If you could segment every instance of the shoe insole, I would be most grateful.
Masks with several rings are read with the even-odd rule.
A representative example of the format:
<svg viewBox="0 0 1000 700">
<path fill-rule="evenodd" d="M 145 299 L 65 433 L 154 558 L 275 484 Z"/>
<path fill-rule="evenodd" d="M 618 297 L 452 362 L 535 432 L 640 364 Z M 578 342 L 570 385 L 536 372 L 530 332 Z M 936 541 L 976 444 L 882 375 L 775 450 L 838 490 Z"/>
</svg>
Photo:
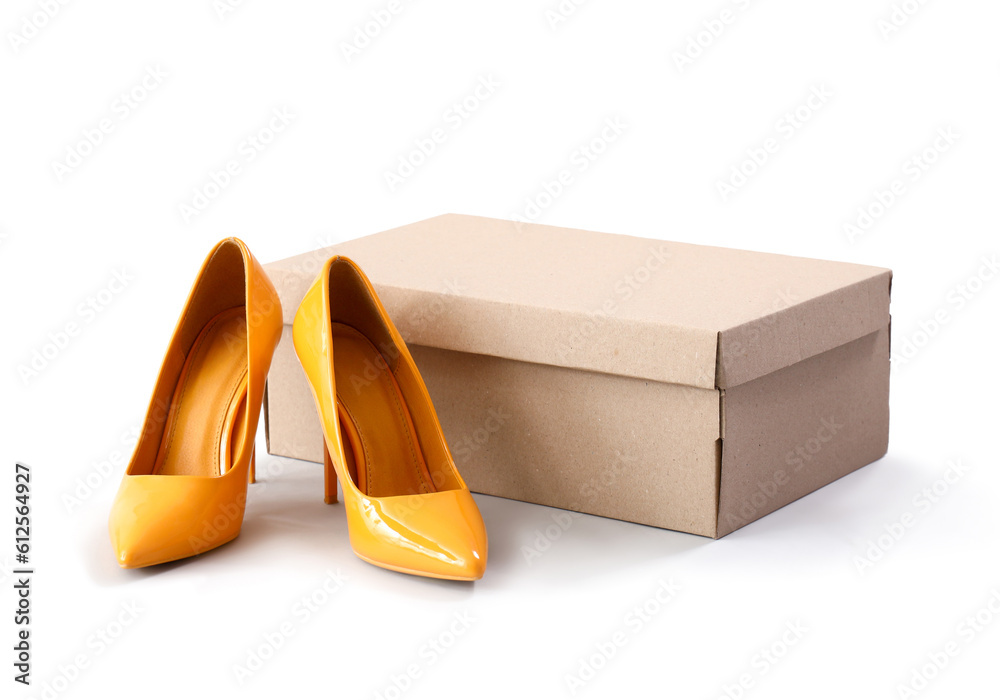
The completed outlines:
<svg viewBox="0 0 1000 700">
<path fill-rule="evenodd" d="M 152 474 L 200 476 L 218 476 L 226 472 L 231 465 L 235 450 L 242 441 L 245 431 L 245 406 L 248 364 L 246 340 L 247 333 L 244 307 L 236 307 L 219 313 L 208 322 L 195 341 L 185 361 L 172 400 L 159 452 L 153 468 Z"/>
<path fill-rule="evenodd" d="M 332 328 L 335 381 L 343 431 L 350 444 L 344 445 L 355 468 L 350 470 L 358 489 L 369 496 L 378 497 L 426 493 L 436 491 L 422 455 L 408 408 L 388 363 L 368 338 L 352 327 L 334 322 Z"/>
</svg>

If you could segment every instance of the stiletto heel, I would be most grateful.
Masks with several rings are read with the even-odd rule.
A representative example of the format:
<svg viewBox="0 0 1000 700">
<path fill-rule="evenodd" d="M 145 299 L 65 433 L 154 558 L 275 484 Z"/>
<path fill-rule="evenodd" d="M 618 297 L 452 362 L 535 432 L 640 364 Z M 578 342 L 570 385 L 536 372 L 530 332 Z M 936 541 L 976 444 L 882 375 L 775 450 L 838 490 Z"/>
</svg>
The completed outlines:
<svg viewBox="0 0 1000 700">
<path fill-rule="evenodd" d="M 338 484 L 337 477 L 329 451 L 324 440 L 324 499 L 326 504 L 338 504 Z"/>
<path fill-rule="evenodd" d="M 487 533 L 477 506 L 455 466 L 428 393 L 410 353 L 364 273 L 349 259 L 338 255 L 328 261 L 298 307 L 293 324 L 293 343 L 316 402 L 324 436 L 325 501 L 337 503 L 337 480 L 342 488 L 352 550 L 363 560 L 394 571 L 446 579 L 471 580 L 482 578 L 487 561 Z"/>
<path fill-rule="evenodd" d="M 251 455 L 248 473 L 248 484 L 256 484 L 255 469 L 255 449 L 251 454 Z"/>
<path fill-rule="evenodd" d="M 140 437 L 124 475 L 109 516 L 109 532 L 119 565 L 124 568 L 144 567 L 197 555 L 234 539 L 241 530 L 248 484 L 255 481 L 254 440 L 269 366 L 283 326 L 279 298 L 266 273 L 241 240 L 229 237 L 215 246 L 204 263 L 174 331 L 153 392 Z"/>
</svg>

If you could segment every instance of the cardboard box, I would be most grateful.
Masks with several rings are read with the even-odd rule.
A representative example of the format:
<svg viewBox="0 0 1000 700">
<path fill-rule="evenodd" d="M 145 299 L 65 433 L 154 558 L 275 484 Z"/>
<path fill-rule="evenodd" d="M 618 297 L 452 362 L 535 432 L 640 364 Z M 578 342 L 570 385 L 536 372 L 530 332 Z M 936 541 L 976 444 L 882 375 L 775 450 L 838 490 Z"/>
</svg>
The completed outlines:
<svg viewBox="0 0 1000 700">
<path fill-rule="evenodd" d="M 473 491 L 714 537 L 722 536 L 884 455 L 888 438 L 890 269 L 678 243 L 461 215 L 445 215 L 266 265 L 281 297 L 286 327 L 270 371 L 265 408 L 268 449 L 273 454 L 322 462 L 322 437 L 308 388 L 292 348 L 291 325 L 296 308 L 324 261 L 334 253 L 351 257 L 366 271 L 409 347 L 429 389 L 459 469 Z"/>
</svg>

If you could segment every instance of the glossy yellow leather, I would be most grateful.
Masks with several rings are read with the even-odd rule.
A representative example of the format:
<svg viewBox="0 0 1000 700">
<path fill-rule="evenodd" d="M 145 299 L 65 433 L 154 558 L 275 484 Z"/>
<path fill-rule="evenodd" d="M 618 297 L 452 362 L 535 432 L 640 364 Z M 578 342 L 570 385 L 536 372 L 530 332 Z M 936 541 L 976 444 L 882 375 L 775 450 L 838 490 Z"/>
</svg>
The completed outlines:
<svg viewBox="0 0 1000 700">
<path fill-rule="evenodd" d="M 139 439 L 115 499 L 109 519 L 109 532 L 119 565 L 125 568 L 143 567 L 197 555 L 234 539 L 240 532 L 245 507 L 247 483 L 253 481 L 253 448 L 268 368 L 281 333 L 282 321 L 279 298 L 266 273 L 241 240 L 230 238 L 219 242 L 206 258 L 175 329 L 158 377 Z"/>
<path fill-rule="evenodd" d="M 446 579 L 471 580 L 482 578 L 487 560 L 487 535 L 479 510 L 455 466 L 428 392 L 407 348 L 366 276 L 351 259 L 338 255 L 328 261 L 299 306 L 293 324 L 293 343 L 315 398 L 324 433 L 327 502 L 336 502 L 336 479 L 342 486 L 352 548 L 359 557 L 378 566 L 401 572 Z"/>
</svg>

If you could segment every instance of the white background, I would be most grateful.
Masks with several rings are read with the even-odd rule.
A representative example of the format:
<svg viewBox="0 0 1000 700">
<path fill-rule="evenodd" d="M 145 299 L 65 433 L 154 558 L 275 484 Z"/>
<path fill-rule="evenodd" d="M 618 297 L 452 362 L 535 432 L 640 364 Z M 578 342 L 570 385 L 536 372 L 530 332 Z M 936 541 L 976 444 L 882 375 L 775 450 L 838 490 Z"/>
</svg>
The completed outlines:
<svg viewBox="0 0 1000 700">
<path fill-rule="evenodd" d="M 950 641 L 958 652 L 917 697 L 981 697 L 995 689 L 1000 633 L 1000 584 L 996 399 L 999 283 L 981 260 L 997 254 L 999 7 L 994 1 L 900 2 L 911 14 L 895 15 L 892 2 L 588 2 L 554 23 L 556 2 L 407 2 L 349 62 L 343 50 L 388 3 L 246 2 L 221 16 L 214 3 L 69 2 L 47 18 L 43 2 L 7 0 L 0 15 L 0 277 L 3 285 L 2 548 L 6 571 L 13 562 L 13 462 L 22 459 L 34 468 L 34 684 L 28 692 L 12 682 L 13 594 L 6 572 L 0 596 L 2 697 L 145 697 L 312 694 L 349 698 L 564 697 L 585 663 L 601 666 L 576 697 L 896 697 Z M 324 506 L 319 467 L 284 459 L 262 458 L 240 538 L 198 559 L 142 571 L 119 571 L 106 534 L 107 514 L 166 345 L 194 275 L 213 242 L 237 234 L 266 262 L 449 211 L 501 217 L 532 213 L 543 223 L 880 265 L 893 268 L 893 349 L 911 355 L 893 368 L 891 444 L 886 458 L 719 541 L 594 517 L 580 517 L 548 543 L 537 540 L 561 511 L 477 495 L 491 538 L 485 579 L 466 585 L 408 577 L 366 565 L 350 553 L 341 506 Z M 181 210 L 233 158 L 241 169 L 205 208 L 186 220 Z M 385 179 L 437 127 L 445 140 L 393 189 Z M 35 377 L 18 372 L 70 322 L 81 330 Z M 267 127 L 275 108 L 293 115 L 265 148 L 248 150 L 245 140 Z M 123 271 L 130 281 L 98 314 L 80 309 Z M 610 118 L 626 125 L 593 159 L 580 158 Z M 564 168 L 573 181 L 536 213 L 528 206 Z M 497 83 L 465 118 L 453 109 L 482 81 Z M 755 171 L 728 197 L 719 192 L 735 166 Z M 257 653 L 270 658 L 241 685 L 235 669 Z M 329 570 L 347 579 L 336 593 L 320 594 Z M 899 538 L 881 537 L 908 513 L 915 519 Z M 668 603 L 655 602 L 661 579 L 679 588 Z M 625 642 L 607 662 L 598 656 L 616 634 Z M 267 646 L 284 623 L 293 631 L 272 654 Z M 859 219 L 859 207 L 873 214 L 852 237 L 843 226 Z M 875 196 L 896 181 L 899 193 L 887 208 Z M 978 612 L 985 624 L 972 636 L 961 625 Z M 107 132 L 93 148 L 84 136 L 103 122 Z M 947 485 L 950 460 L 969 467 Z M 930 508 L 914 495 L 938 488 Z M 324 601 L 305 616 L 301 597 Z M 882 557 L 859 572 L 859 556 Z M 632 609 L 653 611 L 640 627 Z"/>
</svg>

